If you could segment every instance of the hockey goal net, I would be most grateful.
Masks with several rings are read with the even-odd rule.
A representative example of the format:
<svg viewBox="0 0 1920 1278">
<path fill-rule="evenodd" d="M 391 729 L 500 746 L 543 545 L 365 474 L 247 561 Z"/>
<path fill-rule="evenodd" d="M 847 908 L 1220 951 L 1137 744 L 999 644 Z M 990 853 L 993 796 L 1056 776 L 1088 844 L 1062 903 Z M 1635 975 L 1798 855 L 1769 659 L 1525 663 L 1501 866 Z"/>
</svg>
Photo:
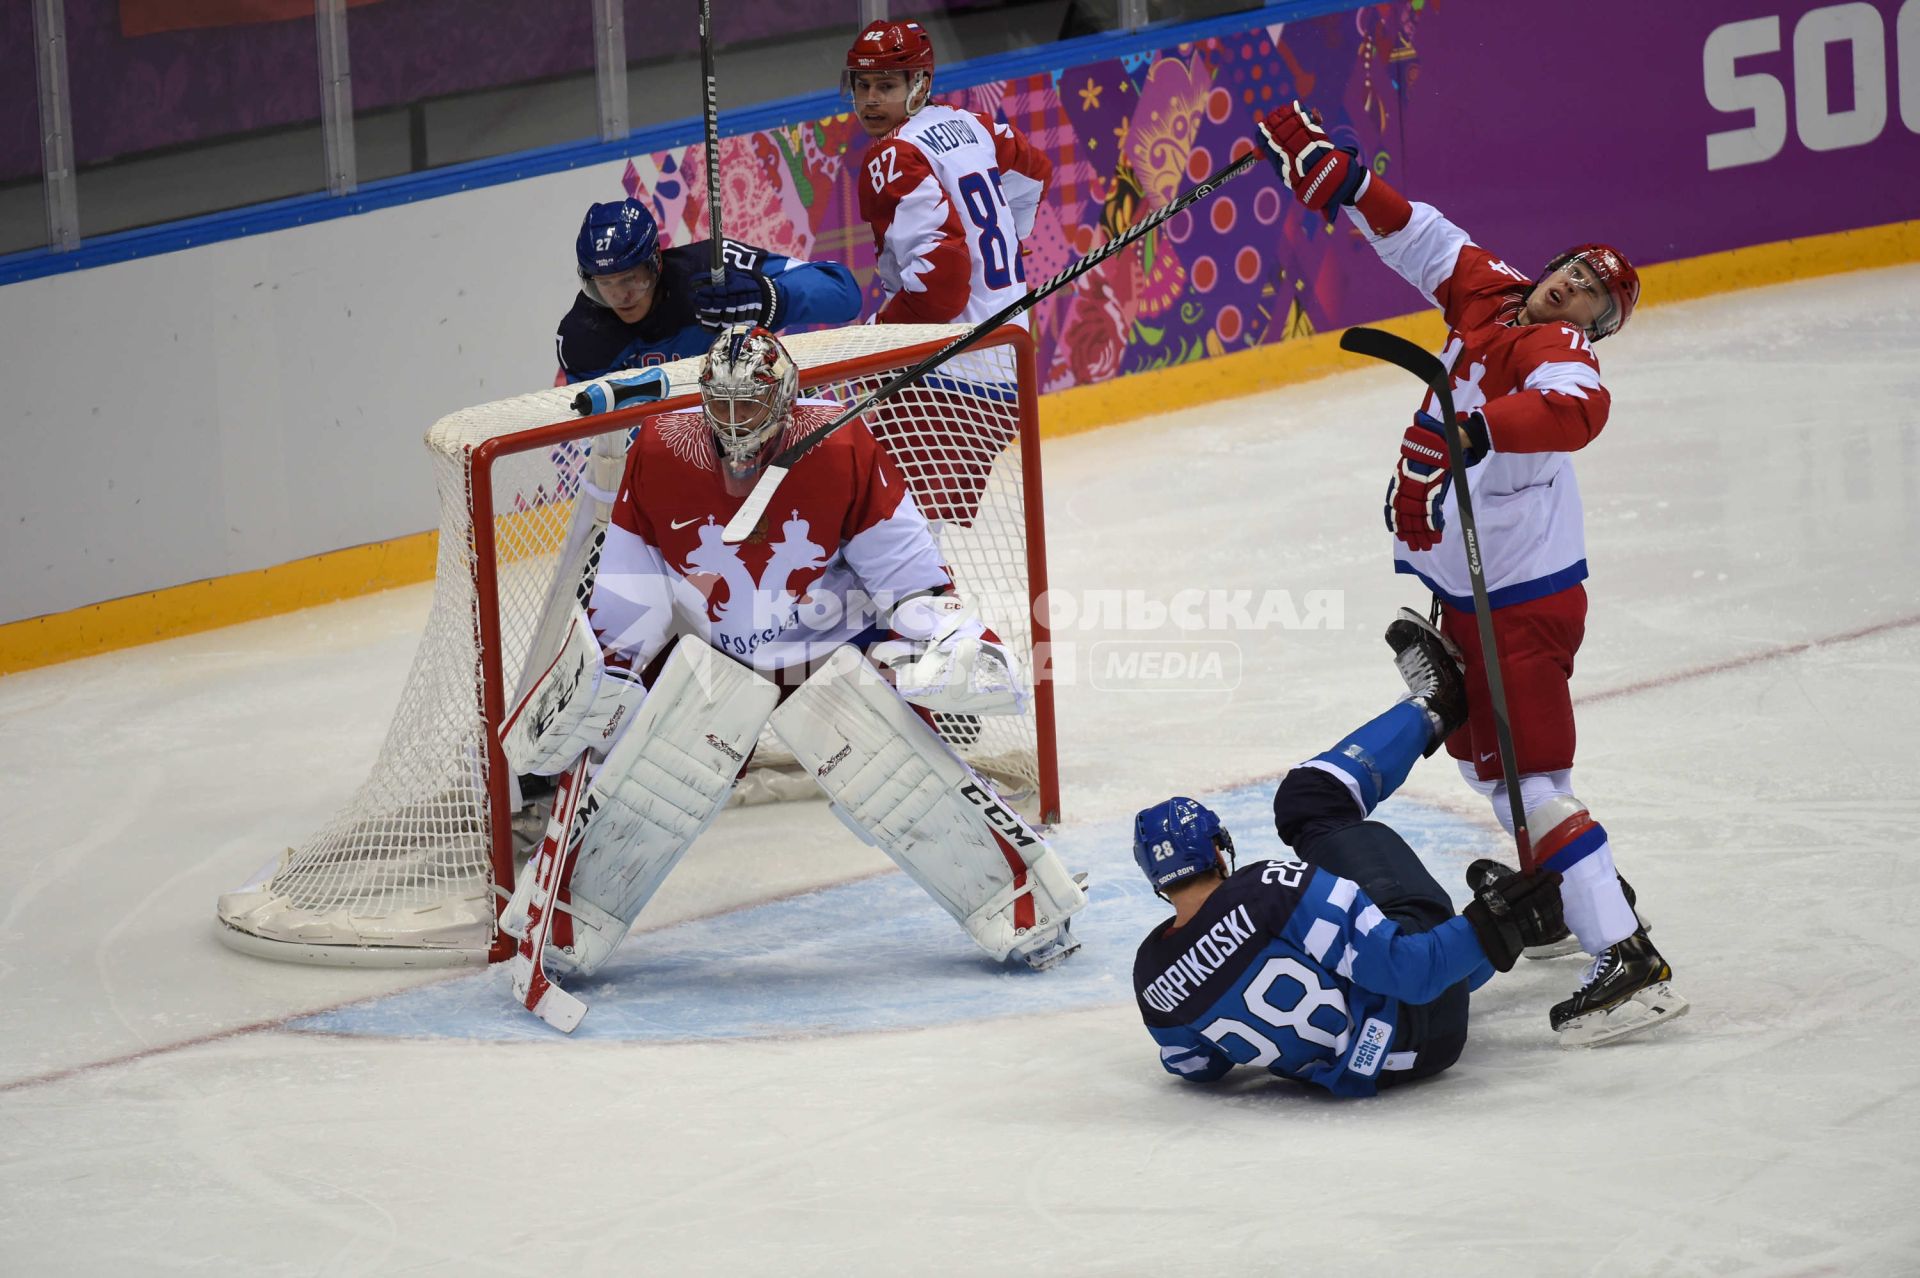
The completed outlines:
<svg viewBox="0 0 1920 1278">
<path fill-rule="evenodd" d="M 590 591 L 600 538 L 632 435 L 653 416 L 697 405 L 698 359 L 666 364 L 671 399 L 592 418 L 572 415 L 573 387 L 552 388 L 451 414 L 428 433 L 441 510 L 435 587 L 429 617 L 391 725 L 370 776 L 334 818 L 301 846 L 288 849 L 264 880 L 218 900 L 219 934 L 235 949 L 292 961 L 373 966 L 447 965 L 507 957 L 510 943 L 494 925 L 516 869 L 544 825 L 544 804 L 529 798 L 504 764 L 494 730 L 534 656 L 558 647 L 557 617 Z M 1033 352 L 1026 333 L 1006 327 L 864 415 L 911 485 L 964 595 L 1010 646 L 1032 688 L 1028 710 L 1019 716 L 935 716 L 936 727 L 970 763 L 1038 821 L 1057 820 L 1051 686 L 1032 677 L 1046 637 L 1035 607 L 1046 588 Z M 801 370 L 803 393 L 849 404 L 966 330 L 958 327 L 866 325 L 784 339 Z M 768 733 L 739 788 L 736 803 L 819 797 Z"/>
</svg>

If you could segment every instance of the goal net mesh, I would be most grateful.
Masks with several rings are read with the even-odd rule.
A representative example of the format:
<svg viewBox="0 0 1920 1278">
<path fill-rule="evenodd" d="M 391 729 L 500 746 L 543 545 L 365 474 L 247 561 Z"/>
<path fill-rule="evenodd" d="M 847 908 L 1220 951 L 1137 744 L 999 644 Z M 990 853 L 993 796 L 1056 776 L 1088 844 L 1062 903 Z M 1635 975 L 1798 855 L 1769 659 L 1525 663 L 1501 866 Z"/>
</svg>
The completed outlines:
<svg viewBox="0 0 1920 1278">
<path fill-rule="evenodd" d="M 220 898 L 222 936 L 241 950 L 300 961 L 389 966 L 474 961 L 502 954 L 494 929 L 496 882 L 510 887 L 516 832 L 523 854 L 543 828 L 545 805 L 527 798 L 503 765 L 487 721 L 521 692 L 529 660 L 558 648 L 564 600 L 586 601 L 606 518 L 636 423 L 573 416 L 574 387 L 552 388 L 453 413 L 428 431 L 441 517 L 432 607 L 397 708 L 370 776 L 330 822 L 283 858 L 266 883 Z M 935 533 L 961 593 L 1009 646 L 1030 682 L 1035 658 L 1034 599 L 1045 587 L 1038 527 L 1038 464 L 1032 371 L 1025 336 L 1005 330 L 863 414 L 898 465 Z M 869 325 L 784 338 L 801 371 L 803 395 L 850 404 L 965 330 L 959 327 Z M 1043 820 L 1054 815 L 1050 690 L 1043 683 L 1024 714 L 986 717 L 935 715 L 941 734 L 1007 797 Z M 768 732 L 735 796 L 736 803 L 819 797 L 811 782 Z M 672 394 L 641 419 L 697 403 L 698 359 L 665 364 Z"/>
</svg>

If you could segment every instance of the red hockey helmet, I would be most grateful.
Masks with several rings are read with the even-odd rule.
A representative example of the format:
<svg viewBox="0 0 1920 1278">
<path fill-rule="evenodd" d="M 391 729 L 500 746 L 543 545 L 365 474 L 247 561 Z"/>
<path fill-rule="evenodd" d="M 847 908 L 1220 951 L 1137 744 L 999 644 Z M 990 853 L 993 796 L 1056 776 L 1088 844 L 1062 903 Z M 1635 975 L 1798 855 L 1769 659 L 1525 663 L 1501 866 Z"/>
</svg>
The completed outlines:
<svg viewBox="0 0 1920 1278">
<path fill-rule="evenodd" d="M 880 19 L 873 22 L 864 28 L 848 51 L 845 68 L 849 74 L 858 71 L 923 71 L 931 75 L 935 67 L 934 51 L 931 39 L 923 27 L 916 21 Z"/>
<path fill-rule="evenodd" d="M 1589 339 L 1596 341 L 1618 331 L 1629 319 L 1640 294 L 1640 281 L 1636 270 L 1624 255 L 1610 245 L 1589 243 L 1569 249 L 1549 261 L 1541 274 L 1541 278 L 1577 259 L 1607 290 L 1612 305 L 1588 328 Z"/>
</svg>

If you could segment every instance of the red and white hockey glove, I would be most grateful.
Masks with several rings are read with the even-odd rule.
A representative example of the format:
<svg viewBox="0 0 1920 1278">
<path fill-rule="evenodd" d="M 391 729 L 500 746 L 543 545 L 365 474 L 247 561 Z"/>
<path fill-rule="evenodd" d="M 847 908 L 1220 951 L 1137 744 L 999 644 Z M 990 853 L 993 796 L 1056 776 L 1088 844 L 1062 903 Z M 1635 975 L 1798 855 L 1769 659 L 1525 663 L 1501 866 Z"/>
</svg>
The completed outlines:
<svg viewBox="0 0 1920 1278">
<path fill-rule="evenodd" d="M 1321 126 L 1319 115 L 1297 100 L 1266 114 L 1257 127 L 1270 164 L 1308 210 L 1323 212 L 1330 222 L 1338 206 L 1352 204 L 1366 176 L 1366 167 L 1359 163 L 1357 147 L 1336 147 Z"/>
<path fill-rule="evenodd" d="M 1439 420 L 1419 412 L 1403 437 L 1399 460 L 1389 484 L 1384 507 L 1385 524 L 1398 540 L 1414 551 L 1429 550 L 1441 542 L 1445 525 L 1442 506 L 1450 481 L 1447 446 Z"/>
<path fill-rule="evenodd" d="M 1403 437 L 1399 461 L 1389 485 L 1384 511 L 1387 528 L 1412 550 L 1428 550 L 1440 542 L 1445 527 L 1442 505 L 1450 480 L 1447 445 L 1439 420 L 1420 411 Z M 1456 426 L 1463 436 L 1463 461 L 1468 468 L 1479 463 L 1491 448 L 1487 419 L 1478 412 L 1457 414 Z"/>
</svg>

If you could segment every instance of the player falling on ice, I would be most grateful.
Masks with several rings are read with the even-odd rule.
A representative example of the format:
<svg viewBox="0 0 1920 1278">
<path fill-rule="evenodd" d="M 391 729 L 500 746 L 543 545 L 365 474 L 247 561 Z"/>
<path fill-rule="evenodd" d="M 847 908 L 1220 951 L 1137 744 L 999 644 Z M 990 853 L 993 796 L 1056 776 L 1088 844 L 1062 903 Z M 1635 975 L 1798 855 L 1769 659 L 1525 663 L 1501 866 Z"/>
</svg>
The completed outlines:
<svg viewBox="0 0 1920 1278">
<path fill-rule="evenodd" d="M 779 446 L 835 417 L 839 403 L 797 399 L 797 367 L 771 332 L 740 326 L 721 333 L 701 365 L 702 408 L 650 418 L 630 448 L 587 614 L 577 616 L 561 651 L 503 724 L 502 745 L 516 771 L 555 775 L 585 764 L 555 798 L 555 823 L 573 865 L 558 878 L 547 964 L 587 975 L 604 964 L 674 864 L 723 807 L 764 726 L 770 726 L 830 799 L 839 818 L 904 868 L 991 957 L 1047 968 L 1078 948 L 1068 925 L 1087 897 L 1050 848 L 928 725 L 914 707 L 970 716 L 1021 712 L 1026 696 L 1007 652 L 960 597 L 926 523 L 891 458 L 857 419 L 803 456 L 781 488 L 781 511 L 738 547 L 723 543 L 720 531 Z M 522 874 L 502 927 L 519 936 L 548 896 L 532 871 Z"/>
<path fill-rule="evenodd" d="M 1177 912 L 1153 930 L 1139 948 L 1133 973 L 1138 1007 L 1167 1071 L 1195 1083 L 1217 1080 L 1237 1065 L 1250 1065 L 1348 1097 L 1437 1074 L 1458 1060 L 1467 1039 L 1469 990 L 1513 967 L 1521 951 L 1564 928 L 1554 873 L 1506 874 L 1480 886 L 1461 916 L 1406 842 L 1389 826 L 1365 818 L 1402 783 L 1416 762 L 1466 719 L 1463 673 L 1435 635 L 1419 636 L 1428 664 L 1409 680 L 1414 694 L 1286 775 L 1273 799 L 1277 832 L 1299 858 L 1232 868 L 1233 842 L 1215 814 L 1191 799 L 1175 798 L 1138 814 L 1133 852 L 1141 870 Z"/>
<path fill-rule="evenodd" d="M 654 217 L 639 200 L 591 204 L 576 237 L 576 267 L 581 288 L 555 334 L 560 383 L 572 383 L 703 354 L 719 329 L 742 322 L 777 331 L 800 325 L 851 323 L 858 316 L 861 300 L 858 283 L 845 265 L 804 261 L 730 239 L 723 241 L 724 280 L 716 285 L 711 278 L 711 240 L 664 247 Z"/>
<path fill-rule="evenodd" d="M 1443 428 L 1459 432 L 1473 496 L 1529 835 L 1537 864 L 1562 874 L 1565 921 L 1582 949 L 1595 957 L 1578 991 L 1551 1009 L 1550 1024 L 1568 1043 L 1604 1042 L 1683 1014 L 1688 1004 L 1668 986 L 1671 968 L 1652 944 L 1614 867 L 1608 836 L 1571 789 L 1576 732 L 1568 684 L 1584 630 L 1587 573 L 1582 511 L 1570 455 L 1599 436 L 1611 404 L 1591 345 L 1625 325 L 1639 297 L 1639 276 L 1622 253 L 1604 244 L 1585 244 L 1554 257 L 1536 280 L 1483 249 L 1429 205 L 1413 203 L 1360 163 L 1356 149 L 1334 147 L 1315 114 L 1296 101 L 1265 116 L 1258 133 L 1275 168 L 1302 204 L 1329 217 L 1341 206 L 1383 260 L 1442 311 L 1451 329 L 1441 357 L 1452 369 L 1457 420 L 1443 424 L 1421 411 L 1405 433 L 1384 508 L 1398 572 L 1413 574 L 1431 590 L 1440 610 L 1440 633 L 1465 656 L 1470 708 L 1468 723 L 1446 741 L 1469 784 L 1490 799 L 1503 826 L 1510 820 L 1463 542 L 1448 531 L 1457 526 Z M 1416 637 L 1431 628 L 1419 615 L 1405 609 L 1387 636 L 1403 661 L 1420 661 Z M 1491 862 L 1469 870 L 1470 886 L 1507 871 Z"/>
<path fill-rule="evenodd" d="M 1052 163 L 1021 131 L 976 112 L 929 104 L 935 56 L 931 40 L 918 22 L 882 20 L 867 25 L 847 53 L 843 83 L 857 118 L 871 140 L 858 169 L 861 215 L 872 229 L 885 298 L 876 318 L 889 323 L 978 323 L 1019 299 L 1028 290 L 1020 251 L 1052 172 Z"/>
</svg>

